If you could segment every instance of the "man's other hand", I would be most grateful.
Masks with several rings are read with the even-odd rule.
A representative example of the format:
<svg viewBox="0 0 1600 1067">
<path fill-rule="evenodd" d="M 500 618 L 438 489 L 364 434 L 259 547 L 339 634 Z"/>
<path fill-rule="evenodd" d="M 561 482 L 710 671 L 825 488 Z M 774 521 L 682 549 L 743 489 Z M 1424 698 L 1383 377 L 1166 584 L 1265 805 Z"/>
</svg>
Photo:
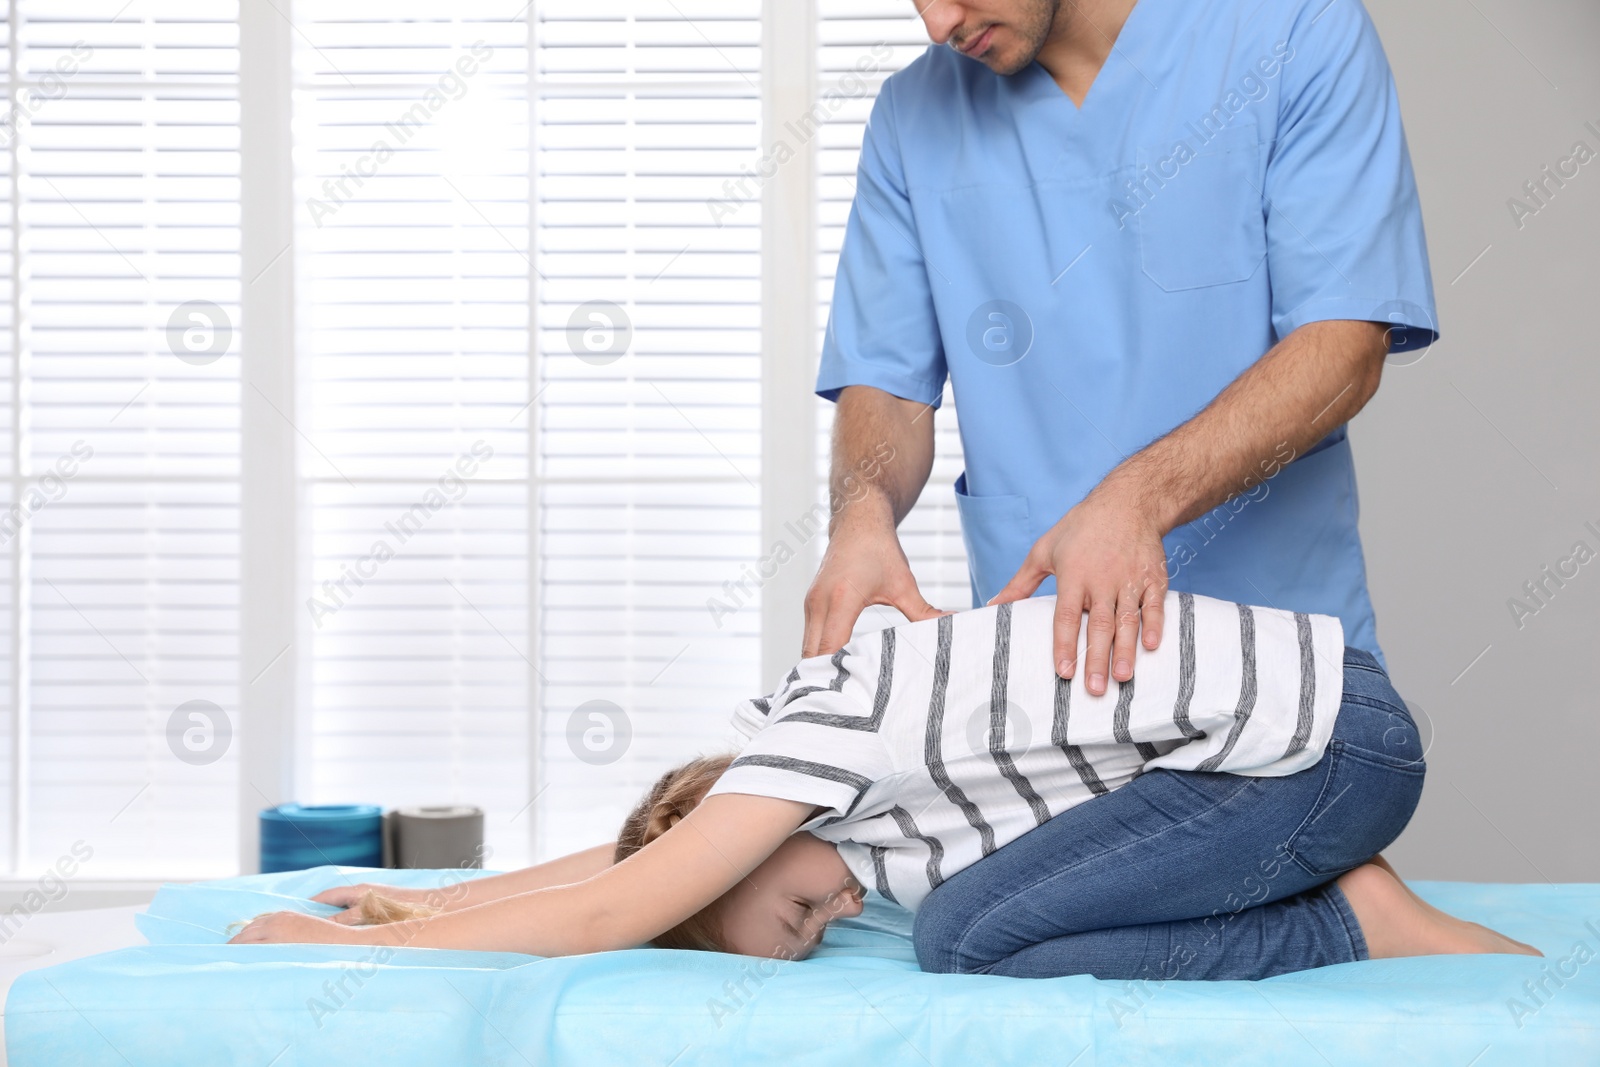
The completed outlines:
<svg viewBox="0 0 1600 1067">
<path fill-rule="evenodd" d="M 841 527 L 832 535 L 820 567 L 804 601 L 805 616 L 803 657 L 831 654 L 846 644 L 860 615 L 867 605 L 884 604 L 896 608 L 913 622 L 945 614 L 927 603 L 920 591 L 893 528 L 880 523 L 856 523 Z"/>
<path fill-rule="evenodd" d="M 1142 626 L 1144 648 L 1154 650 L 1160 642 L 1167 582 L 1166 558 L 1160 530 L 1131 499 L 1095 490 L 1033 545 L 1020 569 L 990 604 L 1028 598 L 1049 574 L 1056 576 L 1058 598 L 1054 624 L 1054 658 L 1059 676 L 1071 679 L 1079 667 L 1076 661 L 1083 613 L 1088 612 L 1085 660 L 1088 692 L 1097 696 L 1106 693 L 1108 666 L 1115 659 L 1110 675 L 1121 683 L 1131 679 Z"/>
</svg>

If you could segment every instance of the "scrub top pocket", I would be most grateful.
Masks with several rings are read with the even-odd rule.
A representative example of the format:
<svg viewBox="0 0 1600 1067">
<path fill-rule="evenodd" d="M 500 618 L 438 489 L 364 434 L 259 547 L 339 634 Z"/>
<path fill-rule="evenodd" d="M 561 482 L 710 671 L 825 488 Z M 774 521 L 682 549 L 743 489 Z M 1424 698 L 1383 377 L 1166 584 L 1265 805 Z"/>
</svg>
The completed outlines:
<svg viewBox="0 0 1600 1067">
<path fill-rule="evenodd" d="M 956 480 L 954 488 L 964 545 L 967 554 L 975 607 L 980 606 L 1002 589 L 1020 566 L 1035 540 L 1030 531 L 1030 510 L 1028 497 L 1018 495 L 995 495 L 973 496 L 967 492 L 965 471 Z"/>
<path fill-rule="evenodd" d="M 1144 179 L 1143 202 L 1134 218 L 1139 237 L 1142 271 L 1165 291 L 1178 291 L 1239 282 L 1252 277 L 1266 255 L 1266 244 L 1259 163 L 1261 149 L 1253 126 L 1226 128 L 1181 163 L 1172 151 L 1179 139 L 1139 150 L 1137 181 Z M 1191 133 L 1187 139 L 1191 147 L 1197 138 Z"/>
</svg>

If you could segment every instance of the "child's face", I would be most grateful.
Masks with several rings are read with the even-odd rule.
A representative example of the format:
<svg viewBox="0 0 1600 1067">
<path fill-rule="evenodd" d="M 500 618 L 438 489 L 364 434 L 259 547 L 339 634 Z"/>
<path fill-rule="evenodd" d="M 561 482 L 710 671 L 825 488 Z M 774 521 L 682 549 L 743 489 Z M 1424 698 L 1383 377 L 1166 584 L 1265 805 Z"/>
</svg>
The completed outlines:
<svg viewBox="0 0 1600 1067">
<path fill-rule="evenodd" d="M 731 950 L 744 955 L 792 959 L 804 958 L 821 942 L 826 924 L 835 917 L 853 917 L 862 913 L 864 889 L 851 874 L 834 845 L 806 832 L 796 832 L 755 870 L 728 892 L 722 906 L 722 932 Z"/>
</svg>

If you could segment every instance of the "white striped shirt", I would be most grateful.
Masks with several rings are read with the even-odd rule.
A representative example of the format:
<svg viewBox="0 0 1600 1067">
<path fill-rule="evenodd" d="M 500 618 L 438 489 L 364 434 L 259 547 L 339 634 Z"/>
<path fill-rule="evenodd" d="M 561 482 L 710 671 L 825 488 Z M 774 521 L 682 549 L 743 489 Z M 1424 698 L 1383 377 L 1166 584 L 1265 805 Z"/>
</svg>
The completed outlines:
<svg viewBox="0 0 1600 1067">
<path fill-rule="evenodd" d="M 1083 689 L 1081 668 L 1070 682 L 1058 678 L 1052 665 L 1054 597 L 1038 597 L 861 634 L 834 655 L 804 659 L 772 696 L 740 703 L 732 718 L 744 747 L 709 793 L 742 793 L 789 799 L 828 808 L 800 827 L 839 846 L 841 856 L 863 885 L 912 910 L 941 882 L 1068 808 L 1122 786 L 1147 769 L 1166 768 L 1281 777 L 1315 764 L 1324 752 L 1342 699 L 1344 635 L 1339 618 L 1241 604 L 1169 590 L 1163 638 L 1158 650 L 1137 649 L 1131 682 L 1107 681 L 1107 693 L 1096 698 Z M 1084 664 L 1087 626 L 1079 628 L 1078 663 Z"/>
</svg>

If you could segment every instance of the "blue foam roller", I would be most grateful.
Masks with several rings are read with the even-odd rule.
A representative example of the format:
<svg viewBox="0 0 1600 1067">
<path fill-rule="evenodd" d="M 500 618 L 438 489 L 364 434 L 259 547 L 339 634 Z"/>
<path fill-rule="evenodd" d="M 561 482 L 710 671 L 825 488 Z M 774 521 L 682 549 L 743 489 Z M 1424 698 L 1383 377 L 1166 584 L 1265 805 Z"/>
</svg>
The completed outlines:
<svg viewBox="0 0 1600 1067">
<path fill-rule="evenodd" d="M 301 870 L 322 865 L 382 867 L 383 809 L 375 805 L 306 805 L 287 803 L 260 811 L 260 840 L 261 872 L 266 873 Z"/>
</svg>

